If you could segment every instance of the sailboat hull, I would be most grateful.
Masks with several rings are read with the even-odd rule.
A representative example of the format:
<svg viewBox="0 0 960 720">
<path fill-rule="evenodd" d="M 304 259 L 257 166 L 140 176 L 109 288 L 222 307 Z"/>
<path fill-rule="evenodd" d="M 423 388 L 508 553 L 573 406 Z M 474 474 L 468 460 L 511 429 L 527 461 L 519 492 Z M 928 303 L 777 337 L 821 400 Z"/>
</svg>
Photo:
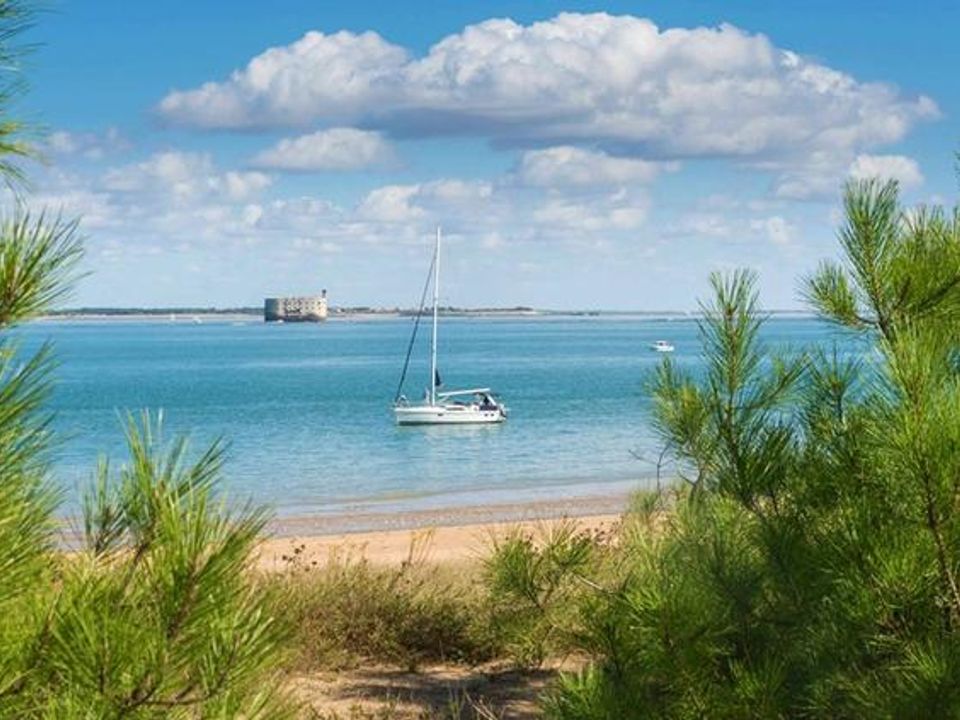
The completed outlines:
<svg viewBox="0 0 960 720">
<path fill-rule="evenodd" d="M 501 423 L 506 419 L 506 415 L 501 408 L 487 409 L 469 405 L 427 405 L 415 406 L 402 406 L 394 408 L 394 412 L 397 424 L 402 425 L 440 425 L 463 424 L 486 424 Z"/>
</svg>

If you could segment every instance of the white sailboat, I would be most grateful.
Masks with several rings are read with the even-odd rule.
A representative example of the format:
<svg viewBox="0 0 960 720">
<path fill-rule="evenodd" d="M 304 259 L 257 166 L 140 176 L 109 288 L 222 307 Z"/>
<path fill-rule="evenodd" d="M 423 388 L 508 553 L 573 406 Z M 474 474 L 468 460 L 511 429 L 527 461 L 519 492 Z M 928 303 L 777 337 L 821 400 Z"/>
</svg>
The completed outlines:
<svg viewBox="0 0 960 720">
<path fill-rule="evenodd" d="M 507 416 L 507 410 L 488 387 L 438 392 L 441 383 L 437 366 L 437 343 L 441 232 L 438 226 L 433 259 L 433 299 L 430 382 L 422 403 L 412 404 L 401 394 L 403 382 L 410 357 L 409 349 L 393 409 L 396 421 L 400 425 L 481 424 L 504 422 Z M 414 326 L 414 339 L 417 325 Z M 414 345 L 411 339 L 410 349 Z"/>
</svg>

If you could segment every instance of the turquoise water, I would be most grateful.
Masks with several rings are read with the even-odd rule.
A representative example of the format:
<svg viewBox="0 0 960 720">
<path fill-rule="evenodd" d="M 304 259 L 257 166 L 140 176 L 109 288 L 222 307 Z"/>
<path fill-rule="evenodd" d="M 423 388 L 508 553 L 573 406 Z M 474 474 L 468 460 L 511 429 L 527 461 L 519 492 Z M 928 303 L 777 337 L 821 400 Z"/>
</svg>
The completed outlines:
<svg viewBox="0 0 960 720">
<path fill-rule="evenodd" d="M 658 321 L 629 318 L 483 319 L 446 319 L 441 327 L 440 366 L 446 388 L 492 385 L 510 408 L 510 419 L 502 426 L 401 428 L 394 425 L 390 408 L 411 327 L 411 320 L 332 321 L 322 325 L 268 325 L 258 322 L 44 322 L 20 330 L 28 346 L 52 339 L 61 362 L 53 403 L 62 443 L 56 458 L 56 477 L 71 498 L 90 479 L 99 452 L 123 459 L 119 413 L 128 409 L 163 409 L 165 433 L 189 431 L 197 446 L 221 436 L 230 440 L 225 486 L 230 497 L 248 497 L 273 504 L 281 515 L 422 509 L 611 493 L 651 482 L 657 447 L 648 427 L 644 382 L 660 357 L 647 346 L 662 337 L 676 344 L 675 361 L 696 371 L 702 364 L 693 320 Z M 837 331 L 811 319 L 780 319 L 769 322 L 763 337 L 771 346 L 794 348 L 831 341 Z M 419 398 L 428 378 L 426 345 L 417 347 L 406 390 L 408 397 Z"/>
</svg>

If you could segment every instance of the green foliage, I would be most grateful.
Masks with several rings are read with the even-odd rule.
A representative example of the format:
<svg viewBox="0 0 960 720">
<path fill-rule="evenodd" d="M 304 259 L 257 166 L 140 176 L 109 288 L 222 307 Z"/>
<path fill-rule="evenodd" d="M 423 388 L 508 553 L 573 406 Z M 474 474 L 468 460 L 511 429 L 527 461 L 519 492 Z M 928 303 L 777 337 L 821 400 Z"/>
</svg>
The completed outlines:
<svg viewBox="0 0 960 720">
<path fill-rule="evenodd" d="M 114 474 L 102 462 L 99 480 L 85 501 L 85 542 L 78 551 L 67 557 L 46 550 L 42 575 L 19 587 L 15 603 L 2 622 L 6 665 L 15 681 L 0 698 L 0 715 L 23 717 L 171 718 L 209 716 L 280 717 L 288 711 L 278 693 L 283 628 L 271 614 L 270 597 L 250 579 L 252 551 L 265 522 L 264 512 L 255 508 L 230 509 L 214 498 L 223 454 L 217 444 L 192 463 L 185 462 L 186 444 L 181 438 L 165 448 L 146 414 L 139 423 L 131 419 L 126 430 L 131 461 Z"/>
<path fill-rule="evenodd" d="M 0 718 L 115 718 L 282 717 L 291 711 L 277 691 L 281 628 L 271 614 L 267 595 L 250 580 L 250 557 L 266 517 L 259 508 L 228 508 L 215 496 L 222 463 L 222 446 L 215 445 L 190 464 L 185 440 L 177 440 L 167 449 L 147 415 L 126 427 L 130 461 L 114 474 L 105 460 L 84 503 L 84 536 L 72 553 L 64 553 L 55 516 L 59 498 L 48 477 L 52 435 L 45 407 L 54 364 L 49 346 L 26 358 L 8 337 L 0 335 Z M 67 294 L 83 250 L 75 222 L 18 207 L 0 223 L 0 333 L 47 311 Z M 5 113 L 22 85 L 15 68 L 21 52 L 14 42 L 33 17 L 28 3 L 0 1 L 0 178 L 14 186 L 23 179 L 15 160 L 29 151 L 19 138 L 24 126 Z"/>
<path fill-rule="evenodd" d="M 564 677 L 543 701 L 548 716 L 558 718 L 701 717 L 739 718 L 806 717 L 859 718 L 960 717 L 960 507 L 960 363 L 960 215 L 937 209 L 902 210 L 895 184 L 867 181 L 847 186 L 840 239 L 844 262 L 824 265 L 806 282 L 805 295 L 822 316 L 859 333 L 877 349 L 863 361 L 822 349 L 789 358 L 772 357 L 760 344 L 754 278 L 748 272 L 712 278 L 714 301 L 706 307 L 701 331 L 708 372 L 695 381 L 667 360 L 652 381 L 654 425 L 689 482 L 688 491 L 670 491 L 636 502 L 603 575 L 591 563 L 576 572 L 600 581 L 600 589 L 577 597 L 582 612 L 578 646 L 594 659 L 581 673 Z M 524 588 L 522 574 L 509 583 Z"/>
<path fill-rule="evenodd" d="M 34 17 L 34 5 L 27 0 L 0 0 L 0 181 L 16 191 L 26 183 L 26 177 L 17 161 L 37 154 L 24 138 L 30 128 L 27 123 L 10 115 L 9 111 L 25 90 L 26 84 L 20 71 L 22 58 L 32 49 L 19 42 L 23 33 L 32 26 Z"/>
<path fill-rule="evenodd" d="M 572 635 L 577 629 L 577 600 L 594 582 L 586 573 L 601 572 L 604 539 L 578 530 L 574 522 L 567 520 L 543 526 L 538 533 L 531 534 L 515 529 L 502 538 L 493 538 L 490 555 L 485 561 L 485 573 L 489 596 L 492 627 L 504 651 L 519 665 L 525 667 L 539 667 L 547 657 L 568 652 L 577 643 Z"/>
<path fill-rule="evenodd" d="M 0 336 L 0 618 L 0 714 L 21 705 L 37 665 L 43 657 L 54 610 L 55 586 L 58 581 L 54 512 L 59 498 L 46 476 L 51 439 L 50 418 L 42 409 L 49 394 L 53 362 L 51 348 L 45 347 L 25 359 L 14 341 Z M 0 222 L 0 330 L 26 319 L 63 293 L 81 252 L 74 225 L 55 223 L 50 227 L 42 217 L 32 221 L 24 214 L 17 214 L 12 221 Z M 0 7 L 0 39 L 3 35 L 4 8 Z"/>
<path fill-rule="evenodd" d="M 75 267 L 82 254 L 82 245 L 77 232 L 77 221 L 64 221 L 60 216 L 51 218 L 42 213 L 34 218 L 26 210 L 18 209 L 11 218 L 0 221 L 0 324 L 3 328 L 37 315 L 64 297 L 75 274 Z"/>
</svg>

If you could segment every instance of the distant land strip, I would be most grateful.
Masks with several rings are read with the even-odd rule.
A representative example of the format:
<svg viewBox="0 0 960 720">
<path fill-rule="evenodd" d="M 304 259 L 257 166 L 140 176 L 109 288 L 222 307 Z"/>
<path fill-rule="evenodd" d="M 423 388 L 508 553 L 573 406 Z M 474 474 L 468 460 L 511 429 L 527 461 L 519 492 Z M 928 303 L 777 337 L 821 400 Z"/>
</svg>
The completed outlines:
<svg viewBox="0 0 960 720">
<path fill-rule="evenodd" d="M 449 317 L 490 316 L 605 317 L 698 318 L 703 314 L 699 311 L 655 310 L 562 310 L 540 309 L 525 306 L 469 308 L 450 306 L 437 308 L 440 315 Z M 83 307 L 54 310 L 47 313 L 45 317 L 52 318 L 117 317 L 200 316 L 263 316 L 263 307 L 244 306 L 235 307 Z M 357 306 L 330 307 L 330 317 L 371 316 L 393 316 L 408 317 L 417 315 L 418 310 L 414 308 Z M 794 317 L 814 317 L 807 310 L 767 310 L 768 315 Z"/>
</svg>

